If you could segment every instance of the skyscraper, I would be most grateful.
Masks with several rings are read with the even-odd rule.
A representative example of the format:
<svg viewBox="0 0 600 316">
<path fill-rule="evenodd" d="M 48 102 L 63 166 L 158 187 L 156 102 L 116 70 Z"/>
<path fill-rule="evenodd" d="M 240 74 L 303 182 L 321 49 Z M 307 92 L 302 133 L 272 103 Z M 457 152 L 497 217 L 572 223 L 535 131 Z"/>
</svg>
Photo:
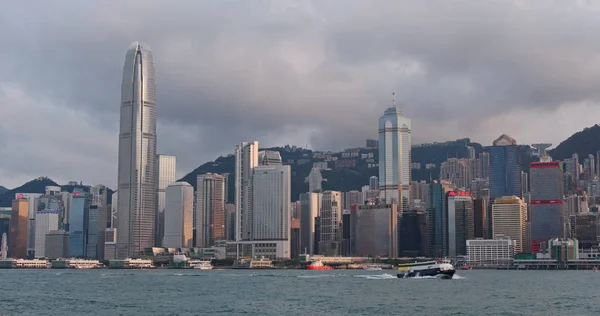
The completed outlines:
<svg viewBox="0 0 600 316">
<path fill-rule="evenodd" d="M 565 238 L 565 229 L 564 225 L 567 223 L 563 209 L 563 199 L 564 195 L 563 184 L 563 173 L 557 161 L 549 162 L 533 162 L 530 166 L 530 192 L 531 202 L 530 211 L 532 251 L 538 253 L 540 243 L 545 242 L 553 238 Z"/>
<path fill-rule="evenodd" d="M 447 256 L 447 235 L 448 221 L 446 207 L 447 202 L 446 193 L 454 189 L 454 185 L 450 181 L 444 180 L 432 182 L 429 186 L 427 202 L 428 230 L 429 252 L 429 256 L 440 258 Z"/>
<path fill-rule="evenodd" d="M 448 223 L 447 234 L 448 256 L 452 258 L 467 254 L 466 241 L 474 238 L 473 207 L 473 201 L 469 193 L 462 191 L 451 191 L 447 193 L 447 225 Z"/>
<path fill-rule="evenodd" d="M 316 220 L 318 216 L 322 198 L 322 193 L 309 192 L 300 194 L 300 243 L 301 253 L 316 254 L 315 249 L 319 247 L 316 242 L 319 236 L 316 235 Z"/>
<path fill-rule="evenodd" d="M 164 247 L 173 248 L 187 248 L 192 247 L 193 229 L 193 187 L 186 182 L 175 182 L 166 187 L 165 204 L 165 222 L 164 239 L 162 243 Z"/>
<path fill-rule="evenodd" d="M 290 181 L 291 175 L 290 166 L 278 164 L 280 165 L 263 165 L 255 167 L 253 171 L 253 231 L 252 240 L 288 240 L 289 243 L 290 233 L 291 207 L 290 208 L 291 188 Z"/>
<path fill-rule="evenodd" d="M 86 257 L 87 234 L 89 222 L 89 212 L 91 200 L 91 196 L 89 194 L 81 192 L 74 192 L 72 195 L 71 210 L 69 216 L 69 244 L 70 255 L 73 257 Z"/>
<path fill-rule="evenodd" d="M 118 257 L 123 258 L 140 256 L 145 248 L 154 247 L 157 181 L 156 180 L 156 104 L 155 77 L 152 51 L 147 44 L 139 42 L 133 42 L 127 51 L 123 71 L 122 92 L 120 110 L 119 156 L 118 167 L 118 226 L 119 230 L 117 238 Z"/>
<path fill-rule="evenodd" d="M 226 240 L 225 229 L 225 180 L 221 174 L 207 174 L 197 175 L 196 208 L 195 224 L 196 230 L 196 238 L 195 247 L 208 247 L 213 246 L 216 240 Z"/>
<path fill-rule="evenodd" d="M 35 237 L 35 258 L 41 258 L 46 257 L 45 252 L 46 244 L 46 234 L 52 231 L 58 230 L 59 224 L 59 211 L 54 209 L 45 209 L 43 210 L 38 210 L 36 214 Z"/>
<path fill-rule="evenodd" d="M 340 255 L 341 230 L 342 208 L 342 199 L 341 192 L 337 191 L 325 191 L 322 195 L 322 202 L 320 212 L 320 231 L 319 246 L 318 246 L 320 254 L 333 256 Z"/>
<path fill-rule="evenodd" d="M 160 154 L 157 157 L 157 206 L 155 230 L 156 230 L 156 246 L 160 246 L 162 242 L 164 234 L 164 223 L 165 195 L 167 186 L 175 182 L 176 180 L 176 156 Z"/>
<path fill-rule="evenodd" d="M 493 146 L 489 150 L 490 156 L 489 173 L 490 199 L 506 196 L 514 196 L 521 197 L 521 160 L 518 146 L 515 140 L 507 135 L 503 134 L 493 142 Z"/>
<path fill-rule="evenodd" d="M 15 258 L 25 258 L 27 255 L 27 243 L 29 215 L 29 201 L 25 198 L 19 198 L 12 201 L 12 210 L 10 226 L 9 251 L 10 257 Z"/>
<path fill-rule="evenodd" d="M 403 210 L 408 206 L 409 196 L 409 188 L 411 176 L 411 120 L 403 115 L 402 111 L 396 106 L 395 97 L 395 92 L 393 106 L 387 109 L 379 120 L 379 188 L 381 191 L 381 198 L 385 204 L 391 204 L 392 200 L 396 200 L 401 210 Z"/>
<path fill-rule="evenodd" d="M 528 248 L 525 242 L 527 238 L 526 233 L 527 206 L 522 199 L 515 196 L 507 197 L 497 198 L 492 206 L 493 238 L 504 236 L 516 241 L 515 250 L 518 253 L 524 252 Z"/>
<path fill-rule="evenodd" d="M 243 142 L 236 146 L 235 155 L 235 182 L 236 229 L 236 240 L 249 240 L 252 235 L 252 169 L 258 165 L 258 141 L 252 142 Z"/>
</svg>

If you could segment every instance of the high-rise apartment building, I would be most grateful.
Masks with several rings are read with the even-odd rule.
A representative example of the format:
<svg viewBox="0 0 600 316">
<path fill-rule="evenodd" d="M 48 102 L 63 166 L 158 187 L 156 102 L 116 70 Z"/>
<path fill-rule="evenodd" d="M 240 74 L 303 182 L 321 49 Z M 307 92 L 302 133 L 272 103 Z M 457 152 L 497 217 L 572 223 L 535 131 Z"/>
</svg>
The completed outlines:
<svg viewBox="0 0 600 316">
<path fill-rule="evenodd" d="M 163 247 L 172 248 L 190 248 L 193 244 L 193 213 L 194 193 L 193 188 L 188 182 L 176 182 L 167 186 L 165 194 L 165 226 L 163 243 Z"/>
<path fill-rule="evenodd" d="M 379 188 L 379 181 L 377 176 L 371 176 L 369 179 L 369 189 L 372 190 L 378 190 Z"/>
<path fill-rule="evenodd" d="M 492 223 L 493 237 L 495 238 L 504 236 L 515 241 L 515 252 L 520 253 L 525 252 L 530 246 L 526 245 L 527 235 L 527 205 L 521 198 L 514 196 L 504 197 L 495 199 L 492 205 Z"/>
<path fill-rule="evenodd" d="M 290 236 L 290 230 L 291 210 L 290 206 L 291 190 L 291 173 L 290 166 L 278 164 L 280 165 L 262 165 L 258 166 L 253 169 L 253 180 L 252 184 L 253 188 L 253 230 L 252 240 L 289 240 Z"/>
<path fill-rule="evenodd" d="M 564 238 L 566 220 L 563 208 L 563 200 L 564 196 L 563 183 L 563 173 L 557 161 L 549 162 L 533 162 L 530 166 L 530 191 L 531 203 L 530 201 L 532 251 L 536 252 L 539 251 L 539 244 L 553 238 Z"/>
<path fill-rule="evenodd" d="M 467 255 L 466 245 L 466 241 L 474 238 L 473 211 L 473 201 L 468 192 L 462 191 L 451 191 L 447 193 L 447 221 L 448 225 L 447 232 L 447 242 L 448 248 L 447 253 L 450 258 L 454 258 Z"/>
<path fill-rule="evenodd" d="M 342 201 L 341 192 L 337 191 L 325 191 L 322 195 L 322 201 L 320 211 L 320 228 L 319 251 L 321 254 L 333 256 L 340 255 L 341 231 L 342 205 Z"/>
<path fill-rule="evenodd" d="M 488 179 L 489 179 L 490 156 L 490 154 L 486 152 L 483 152 L 479 154 L 479 156 L 476 161 L 475 178 Z"/>
<path fill-rule="evenodd" d="M 156 246 L 160 246 L 164 236 L 164 215 L 166 192 L 167 186 L 175 182 L 176 182 L 176 156 L 159 154 L 156 161 L 157 171 L 156 170 L 157 180 L 157 207 L 155 228 L 156 234 Z"/>
<path fill-rule="evenodd" d="M 9 253 L 11 258 L 26 258 L 27 254 L 27 249 L 29 217 L 29 201 L 25 198 L 19 198 L 12 201 L 12 208 L 9 243 Z"/>
<path fill-rule="evenodd" d="M 42 258 L 46 257 L 45 252 L 46 234 L 52 231 L 58 230 L 59 224 L 59 211 L 52 209 L 46 209 L 42 210 L 38 210 L 36 214 L 35 237 L 35 258 Z"/>
<path fill-rule="evenodd" d="M 395 199 L 402 210 L 408 207 L 410 199 L 409 188 L 411 177 L 411 120 L 403 115 L 402 111 L 395 105 L 395 93 L 394 98 L 393 106 L 387 109 L 379 120 L 379 188 L 381 192 L 381 199 L 386 204 L 391 204 Z"/>
<path fill-rule="evenodd" d="M 133 42 L 127 51 L 123 71 L 122 91 L 120 109 L 120 121 L 118 175 L 118 189 L 119 193 L 118 206 L 118 225 L 119 231 L 117 245 L 119 258 L 136 257 L 140 256 L 146 248 L 155 246 L 155 224 L 157 183 L 156 178 L 156 97 L 155 72 L 151 48 L 147 44 L 139 42 Z"/>
<path fill-rule="evenodd" d="M 196 207 L 196 236 L 195 247 L 209 247 L 214 245 L 215 241 L 226 239 L 225 228 L 226 224 L 225 203 L 225 181 L 221 174 L 202 174 L 197 176 Z"/>
<path fill-rule="evenodd" d="M 301 253 L 304 253 L 312 255 L 316 254 L 315 250 L 318 246 L 317 241 L 319 236 L 316 235 L 317 232 L 315 227 L 319 212 L 320 206 L 322 202 L 322 194 L 320 193 L 309 192 L 309 193 L 300 194 L 300 243 Z"/>
<path fill-rule="evenodd" d="M 508 135 L 504 134 L 494 141 L 492 146 L 489 151 L 490 157 L 489 172 L 490 199 L 506 196 L 522 196 L 521 189 L 521 160 L 519 148 L 516 141 Z"/>
<path fill-rule="evenodd" d="M 250 240 L 252 235 L 252 176 L 253 168 L 258 165 L 258 141 L 252 142 L 244 142 L 236 146 L 235 155 L 235 191 L 236 221 L 236 241 L 245 240 Z"/>
</svg>

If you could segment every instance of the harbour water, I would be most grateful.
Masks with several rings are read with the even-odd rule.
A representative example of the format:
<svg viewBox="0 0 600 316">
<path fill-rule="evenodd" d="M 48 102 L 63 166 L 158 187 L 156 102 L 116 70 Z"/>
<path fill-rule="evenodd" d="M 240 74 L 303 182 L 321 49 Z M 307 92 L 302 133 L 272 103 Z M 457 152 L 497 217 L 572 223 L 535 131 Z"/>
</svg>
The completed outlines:
<svg viewBox="0 0 600 316">
<path fill-rule="evenodd" d="M 0 316 L 21 315 L 545 315 L 600 315 L 598 300 L 600 293 L 600 274 L 589 271 L 509 271 L 487 270 L 459 271 L 453 280 L 441 280 L 429 278 L 411 279 L 398 279 L 393 271 L 338 270 L 330 271 L 283 270 L 216 270 L 208 271 L 186 270 L 0 270 Z"/>
</svg>

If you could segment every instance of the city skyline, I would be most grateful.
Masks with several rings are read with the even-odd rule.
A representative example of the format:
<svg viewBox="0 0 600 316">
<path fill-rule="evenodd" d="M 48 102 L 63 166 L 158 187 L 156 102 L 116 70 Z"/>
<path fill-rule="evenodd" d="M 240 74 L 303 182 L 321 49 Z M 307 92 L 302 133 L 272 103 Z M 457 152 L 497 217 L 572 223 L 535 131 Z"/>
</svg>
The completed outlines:
<svg viewBox="0 0 600 316">
<path fill-rule="evenodd" d="M 222 19 L 204 17 L 205 4 L 193 3 L 165 8 L 150 0 L 142 9 L 145 14 L 136 14 L 140 7 L 127 4 L 106 4 L 98 11 L 74 2 L 71 7 L 82 14 L 64 16 L 60 10 L 49 18 L 43 5 L 32 9 L 23 4 L 10 4 L 0 15 L 6 30 L 0 37 L 8 48 L 0 53 L 0 102 L 2 109 L 0 141 L 8 152 L 0 169 L 1 186 L 14 187 L 51 170 L 57 173 L 49 176 L 62 183 L 81 177 L 89 163 L 98 166 L 81 180 L 115 187 L 116 166 L 106 163 L 117 158 L 118 110 L 109 104 L 119 104 L 117 89 L 122 48 L 137 38 L 148 42 L 156 52 L 160 87 L 157 101 L 170 103 L 167 111 L 159 109 L 159 133 L 166 141 L 157 150 L 180 157 L 180 176 L 200 164 L 226 153 L 241 139 L 256 139 L 267 147 L 287 144 L 332 150 L 359 145 L 364 138 L 374 138 L 376 131 L 363 121 L 372 121 L 389 103 L 389 91 L 398 91 L 398 103 L 413 121 L 414 143 L 472 137 L 474 141 L 489 144 L 496 135 L 507 132 L 524 143 L 544 141 L 555 143 L 585 126 L 593 125 L 598 114 L 598 96 L 593 83 L 598 81 L 594 66 L 595 42 L 586 40 L 589 29 L 598 23 L 588 11 L 594 5 L 552 3 L 523 6 L 516 3 L 495 4 L 467 2 L 439 13 L 423 13 L 427 4 L 402 2 L 375 6 L 367 2 L 352 1 L 347 4 L 348 16 L 328 9 L 331 4 L 305 3 L 294 6 L 283 3 L 254 5 L 239 3 L 239 10 L 253 13 L 242 18 L 231 12 L 231 5 L 218 3 L 211 7 Z M 572 27 L 555 33 L 554 12 L 570 10 L 565 22 Z M 38 21 L 39 28 L 20 27 L 20 22 L 29 18 Z M 69 143 L 61 152 L 47 146 L 57 143 Z M 159 12 L 165 18 L 149 29 L 154 16 Z M 299 109 L 318 110 L 319 115 L 309 116 Z M 372 32 L 383 35 L 372 39 L 364 35 Z M 83 25 L 65 31 L 62 25 Z M 24 151 L 18 150 L 23 143 L 32 144 Z M 47 130 L 47 121 L 53 122 L 52 133 Z M 432 23 L 414 23 L 430 17 Z M 398 32 L 409 26 L 415 32 Z M 229 121 L 245 122 L 230 127 Z M 477 13 L 464 19 L 464 12 Z M 399 18 L 387 20 L 386 13 Z M 534 32 L 514 32 L 531 28 Z M 459 124 L 467 119 L 474 124 Z M 499 21 L 488 16 L 502 16 Z M 356 126 L 349 131 L 343 126 Z"/>
</svg>

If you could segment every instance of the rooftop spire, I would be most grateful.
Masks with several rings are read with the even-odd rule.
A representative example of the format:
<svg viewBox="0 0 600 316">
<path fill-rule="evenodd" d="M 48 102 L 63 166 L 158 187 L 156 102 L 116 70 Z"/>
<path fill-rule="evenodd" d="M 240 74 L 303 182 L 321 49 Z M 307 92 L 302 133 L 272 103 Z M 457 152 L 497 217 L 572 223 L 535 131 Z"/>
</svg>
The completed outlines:
<svg viewBox="0 0 600 316">
<path fill-rule="evenodd" d="M 393 107 L 396 107 L 396 94 L 394 90 L 392 94 L 393 96 Z"/>
</svg>

